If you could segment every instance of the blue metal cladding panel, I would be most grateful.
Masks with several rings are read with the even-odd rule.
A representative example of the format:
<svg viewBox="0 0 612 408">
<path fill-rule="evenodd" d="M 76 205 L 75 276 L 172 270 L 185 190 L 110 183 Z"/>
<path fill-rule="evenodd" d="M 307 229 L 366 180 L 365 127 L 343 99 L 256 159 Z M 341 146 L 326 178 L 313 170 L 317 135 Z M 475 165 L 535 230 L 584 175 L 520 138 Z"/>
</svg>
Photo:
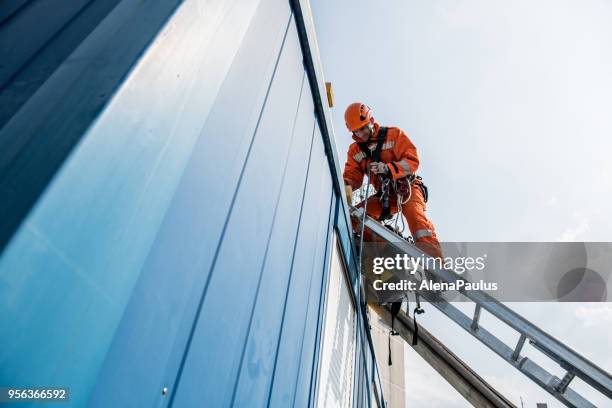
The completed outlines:
<svg viewBox="0 0 612 408">
<path fill-rule="evenodd" d="M 298 374 L 293 402 L 297 406 L 314 406 L 319 386 L 319 372 L 324 321 L 326 306 L 326 296 L 329 279 L 333 238 L 333 209 L 338 198 L 333 193 L 330 209 L 330 221 L 328 225 L 324 260 L 322 282 L 316 275 L 309 285 L 309 296 L 308 305 L 309 309 L 304 326 L 304 339 L 302 345 Z M 322 251 L 322 247 L 317 250 Z"/>
<path fill-rule="evenodd" d="M 0 10 L 0 23 L 3 23 L 11 17 L 18 13 L 19 9 L 25 6 L 30 1 L 26 0 L 7 0 L 3 2 L 3 6 Z"/>
<path fill-rule="evenodd" d="M 124 82 L 128 74 L 175 10 L 180 1 L 149 2 L 123 0 L 97 26 L 57 69 L 46 67 L 42 69 L 49 77 L 16 113 L 12 114 L 14 107 L 0 104 L 2 116 L 8 111 L 10 119 L 0 130 L 0 196 L 11 198 L 0 202 L 0 248 L 4 248 L 8 240 L 15 232 L 74 148 L 87 133 L 88 129 Z M 75 34 L 73 29 L 83 22 L 82 17 L 90 17 L 90 7 L 76 14 L 57 33 L 47 32 L 51 37 L 16 74 L 2 91 L 2 96 L 16 92 L 20 94 L 18 84 L 32 84 L 20 74 L 34 73 L 28 70 L 45 66 L 45 57 L 52 58 L 57 56 L 56 51 L 66 53 L 76 45 L 64 35 Z M 26 17 L 40 4 L 58 3 L 43 0 L 30 2 L 20 13 L 3 24 L 5 28 L 11 26 L 24 12 Z M 14 33 L 9 30 L 6 39 L 20 45 L 23 36 L 13 37 Z M 39 26 L 47 26 L 46 20 L 38 19 L 30 29 L 37 32 Z M 61 9 L 79 1 L 73 0 L 61 3 Z M 185 70 L 175 69 L 173 78 Z M 162 41 L 157 41 L 158 47 L 165 48 Z M 211 17 L 219 13 L 211 9 Z M 77 30 L 80 36 L 84 35 L 83 30 Z M 173 84 L 179 83 L 180 79 L 174 79 Z M 166 37 L 169 32 L 171 28 L 166 27 Z M 14 58 L 16 64 L 21 58 Z"/>
<path fill-rule="evenodd" d="M 316 400 L 319 387 L 319 368 L 321 364 L 321 351 L 324 323 L 324 316 L 326 316 L 328 286 L 332 259 L 331 255 L 333 251 L 332 246 L 334 242 L 334 224 L 335 212 L 334 208 L 337 208 L 339 201 L 336 195 L 332 193 L 332 200 L 330 214 L 330 220 L 328 224 L 327 242 L 326 246 L 325 257 L 324 271 L 320 288 L 320 295 L 318 302 L 317 319 L 313 330 L 316 330 L 314 341 L 314 347 L 311 367 L 307 367 L 305 371 L 301 373 L 298 378 L 298 388 L 294 401 L 306 405 L 306 393 L 309 387 L 308 406 L 314 406 Z M 303 380 L 310 374 L 310 383 L 308 384 Z M 301 377 L 303 386 L 299 387 Z M 310 349 L 307 347 L 303 347 L 303 351 Z M 321 128 L 316 128 L 319 132 Z"/>
<path fill-rule="evenodd" d="M 80 0 L 56 2 L 55 1 L 29 1 L 27 13 L 18 13 L 0 26 L 0 48 L 2 52 L 3 62 L 0 66 L 0 87 L 6 84 L 19 70 L 29 60 L 55 35 L 88 4 L 89 0 Z M 44 23 L 40 23 L 44 19 Z"/>
<path fill-rule="evenodd" d="M 159 395 L 158 381 L 165 371 L 158 368 L 173 365 L 165 350 L 176 345 L 177 367 L 188 331 L 194 316 L 195 302 L 185 302 L 202 272 L 190 266 L 207 248 L 203 237 L 221 229 L 233 191 L 227 187 L 238 178 L 273 72 L 290 17 L 289 7 L 283 1 L 267 1 L 257 8 L 258 2 L 216 2 L 213 9 L 205 9 L 206 2 L 188 2 L 180 9 L 166 33 L 154 43 L 96 123 L 92 127 L 0 259 L 0 304 L 3 316 L 0 327 L 3 346 L 0 352 L 0 377 L 3 383 L 34 384 L 70 384 L 73 388 L 73 402 L 78 405 L 87 396 L 139 274 L 171 280 L 172 284 L 144 294 L 143 286 L 131 303 L 138 311 L 129 315 L 139 323 L 112 351 L 122 346 L 126 355 L 137 354 L 123 364 L 119 359 L 103 373 L 120 378 L 117 382 L 155 388 L 155 393 L 136 394 L 140 399 Z M 134 388 L 118 388 L 117 398 L 126 397 L 120 391 L 134 394 Z M 160 243 L 174 243 L 159 254 Z M 139 368 L 117 375 L 127 365 Z M 269 47 L 262 51 L 258 41 L 265 41 Z M 197 155 L 185 171 L 185 161 Z M 192 223 L 195 228 L 179 228 Z M 149 354 L 138 354 L 143 347 Z M 219 152 L 230 153 L 225 158 Z"/>
<path fill-rule="evenodd" d="M 0 128 L 4 125 L 68 57 L 83 40 L 90 34 L 121 0 L 103 0 L 89 1 L 86 5 L 79 9 L 81 5 L 79 0 L 67 0 L 62 2 L 52 1 L 35 1 L 13 0 L 12 8 L 4 0 L 0 13 L 7 12 L 0 16 L 0 43 L 3 38 L 13 42 L 23 49 L 28 48 L 33 52 L 24 61 L 12 60 L 10 64 L 5 62 L 12 73 L 7 82 L 1 83 L 0 88 Z M 45 29 L 54 24 L 57 30 L 47 30 L 48 38 L 41 44 L 33 44 L 31 39 L 27 32 L 19 32 L 28 28 L 38 30 Z M 58 7 L 63 8 L 72 7 L 75 12 L 63 25 L 58 26 L 56 11 Z M 42 10 L 36 10 L 32 3 L 45 6 Z M 29 20 L 26 24 L 15 24 L 17 20 Z"/>
<path fill-rule="evenodd" d="M 224 231 L 216 251 L 215 257 L 204 293 L 199 316 L 187 353 L 173 402 L 179 406 L 190 406 L 206 399 L 211 405 L 230 404 L 234 390 L 235 379 L 241 364 L 242 351 L 251 320 L 252 311 L 258 296 L 265 295 L 266 287 L 260 292 L 263 270 L 267 256 L 279 243 L 279 236 L 287 234 L 284 239 L 289 239 L 297 222 L 296 211 L 300 202 L 299 197 L 292 197 L 291 192 L 295 188 L 283 189 L 284 182 L 293 183 L 291 179 L 284 180 L 288 167 L 296 166 L 301 167 L 307 165 L 307 156 L 295 157 L 299 161 L 287 163 L 296 119 L 304 73 L 296 29 L 292 21 L 289 28 L 274 78 L 236 194 Z M 291 252 L 286 249 L 285 257 L 291 257 Z M 304 132 L 293 137 L 304 137 Z M 322 275 L 322 267 L 317 275 Z"/>
<path fill-rule="evenodd" d="M 308 401 L 296 400 L 298 384 L 298 375 L 304 364 L 311 364 L 314 351 L 313 341 L 316 334 L 316 323 L 322 278 L 321 272 L 325 262 L 327 247 L 328 221 L 330 217 L 332 192 L 331 181 L 324 153 L 324 147 L 318 129 L 314 139 L 312 155 L 304 206 L 301 223 L 304 227 L 298 240 L 294 260 L 294 268 L 285 307 L 283 323 L 275 364 L 273 382 L 269 402 L 271 406 L 305 405 Z"/>
<path fill-rule="evenodd" d="M 353 286 L 353 292 L 358 293 L 360 284 L 359 277 L 358 265 L 356 261 L 357 257 L 355 253 L 356 249 L 353 243 L 353 233 L 350 219 L 346 219 L 342 200 L 339 200 L 336 211 L 335 218 L 335 225 L 338 235 L 340 245 L 343 255 L 346 260 L 346 264 L 348 271 L 349 280 Z"/>
<path fill-rule="evenodd" d="M 305 227 L 302 223 L 301 215 L 303 214 L 305 203 L 309 201 L 306 190 L 308 173 L 312 149 L 314 122 L 312 98 L 307 83 L 302 85 L 301 97 L 292 137 L 290 154 L 285 165 L 282 190 L 276 208 L 276 213 L 268 242 L 264 261 L 258 286 L 258 295 L 252 310 L 246 339 L 240 356 L 241 362 L 232 397 L 233 403 L 239 407 L 249 403 L 261 407 L 266 404 L 270 387 L 279 337 L 281 328 L 288 289 L 293 272 L 296 247 L 298 239 Z"/>
<path fill-rule="evenodd" d="M 158 34 L 145 22 L 129 26 L 138 44 L 151 43 L 127 76 L 101 79 L 92 73 L 96 64 L 118 51 L 126 64 L 135 57 L 126 44 L 113 49 L 111 40 L 123 42 L 128 25 L 149 3 L 124 0 L 108 15 L 65 63 L 47 80 L 2 131 L 0 144 L 17 131 L 32 131 L 51 114 L 54 122 L 43 127 L 53 141 L 66 129 L 78 143 L 0 256 L 0 384 L 33 385 L 66 385 L 72 388 L 72 405 L 105 406 L 303 406 L 312 405 L 331 231 L 339 222 L 330 166 L 315 111 L 311 84 L 306 75 L 296 26 L 286 0 L 186 0 Z M 69 113 L 78 101 L 93 107 L 92 96 L 111 84 L 121 83 L 97 118 L 90 109 Z M 77 77 L 77 85 L 64 90 L 64 99 L 51 110 L 46 104 L 62 82 Z M 29 166 L 27 160 L 13 168 L 10 160 L 0 162 L 12 171 L 1 175 L 7 180 L 18 180 Z M 340 240 L 347 251 L 347 225 L 343 226 Z M 150 11 L 160 18 L 170 9 L 161 7 Z M 0 156 L 18 152 L 14 145 Z M 42 154 L 39 145 L 31 161 Z M 21 154 L 27 158 L 33 150 L 24 149 Z"/>
<path fill-rule="evenodd" d="M 271 81 L 290 18 L 290 10 L 283 1 L 266 1 L 259 5 L 248 31 L 208 115 L 205 120 L 191 157 L 151 249 L 113 344 L 90 403 L 104 407 L 108 402 L 108 389 L 118 390 L 118 401 L 132 401 L 143 397 L 133 394 L 134 389 L 150 390 L 146 395 L 153 400 L 161 401 L 160 390 L 164 387 L 171 389 L 180 365 L 211 265 L 217 243 L 221 235 Z M 262 42 L 269 45 L 265 52 L 257 45 Z M 300 91 L 301 81 L 299 77 L 295 90 Z M 126 376 L 116 376 L 117 370 L 124 372 Z"/>
</svg>

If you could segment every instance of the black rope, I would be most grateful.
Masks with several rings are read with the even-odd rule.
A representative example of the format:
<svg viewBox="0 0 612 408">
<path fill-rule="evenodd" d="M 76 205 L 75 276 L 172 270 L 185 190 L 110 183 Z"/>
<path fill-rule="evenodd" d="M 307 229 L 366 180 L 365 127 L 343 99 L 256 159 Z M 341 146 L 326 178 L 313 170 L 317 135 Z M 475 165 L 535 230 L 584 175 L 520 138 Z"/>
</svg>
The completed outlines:
<svg viewBox="0 0 612 408">
<path fill-rule="evenodd" d="M 392 365 L 391 346 L 391 336 L 396 336 L 400 333 L 394 330 L 394 322 L 396 317 L 401 309 L 402 301 L 399 302 L 392 302 L 391 307 L 391 331 L 389 332 L 388 343 L 388 365 L 390 366 Z"/>
<path fill-rule="evenodd" d="M 422 314 L 425 312 L 420 306 L 420 302 L 418 293 L 415 292 L 416 307 L 415 307 L 413 311 L 414 329 L 413 334 L 412 345 L 415 346 L 418 344 L 418 331 L 417 314 Z"/>
</svg>

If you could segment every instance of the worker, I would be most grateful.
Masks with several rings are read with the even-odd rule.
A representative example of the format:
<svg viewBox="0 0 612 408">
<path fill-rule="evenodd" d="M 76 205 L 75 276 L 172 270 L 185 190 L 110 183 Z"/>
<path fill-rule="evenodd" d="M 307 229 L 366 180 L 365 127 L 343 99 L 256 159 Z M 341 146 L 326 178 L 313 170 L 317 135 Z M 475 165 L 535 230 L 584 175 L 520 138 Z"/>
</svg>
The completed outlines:
<svg viewBox="0 0 612 408">
<path fill-rule="evenodd" d="M 371 108 L 360 102 L 349 105 L 345 112 L 345 123 L 355 142 L 350 145 L 343 175 L 348 203 L 352 203 L 353 190 L 361 188 L 365 174 L 370 174 L 369 182 L 376 188 L 377 193 L 367 199 L 367 214 L 380 222 L 390 218 L 399 212 L 398 206 L 406 219 L 416 246 L 430 256 L 442 258 L 442 252 L 433 224 L 426 216 L 427 189 L 420 176 L 415 175 L 420 163 L 416 148 L 404 132 L 396 127 L 382 127 L 373 118 Z M 354 221 L 353 229 L 358 224 Z M 364 200 L 358 206 L 363 206 Z"/>
</svg>

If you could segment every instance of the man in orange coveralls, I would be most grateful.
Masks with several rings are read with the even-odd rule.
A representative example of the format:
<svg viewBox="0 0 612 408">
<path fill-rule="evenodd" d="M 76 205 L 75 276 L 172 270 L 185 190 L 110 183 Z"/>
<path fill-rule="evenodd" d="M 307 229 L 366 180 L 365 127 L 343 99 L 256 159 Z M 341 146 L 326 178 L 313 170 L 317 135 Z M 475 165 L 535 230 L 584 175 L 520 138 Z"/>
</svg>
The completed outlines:
<svg viewBox="0 0 612 408">
<path fill-rule="evenodd" d="M 345 117 L 346 125 L 355 142 L 350 145 L 343 175 L 348 201 L 351 205 L 353 190 L 361 187 L 365 175 L 370 171 L 370 183 L 374 184 L 378 193 L 367 200 L 367 215 L 381 221 L 390 218 L 398 212 L 398 198 L 402 201 L 402 212 L 408 221 L 408 225 L 417 247 L 433 257 L 442 257 L 442 251 L 432 223 L 425 214 L 427 197 L 427 189 L 416 174 L 419 164 L 419 160 L 416 148 L 403 131 L 396 127 L 383 127 L 376 123 L 368 106 L 362 103 L 353 103 L 346 108 Z M 389 184 L 386 188 L 383 184 Z M 357 206 L 363 206 L 363 202 Z M 356 227 L 356 221 L 352 227 Z"/>
</svg>

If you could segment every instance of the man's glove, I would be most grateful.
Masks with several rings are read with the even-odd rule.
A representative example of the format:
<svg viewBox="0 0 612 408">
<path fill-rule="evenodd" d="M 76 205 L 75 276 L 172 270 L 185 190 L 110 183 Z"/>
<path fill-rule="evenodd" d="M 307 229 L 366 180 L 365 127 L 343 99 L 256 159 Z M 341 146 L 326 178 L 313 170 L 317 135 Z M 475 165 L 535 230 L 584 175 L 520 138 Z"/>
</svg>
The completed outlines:
<svg viewBox="0 0 612 408">
<path fill-rule="evenodd" d="M 350 207 L 352 204 L 353 194 L 353 190 L 351 186 L 346 184 L 345 185 L 345 193 L 347 201 Z"/>
<path fill-rule="evenodd" d="M 379 174 L 383 175 L 389 173 L 389 169 L 386 164 L 387 163 L 379 162 L 373 162 L 369 164 L 370 168 L 370 171 L 374 174 Z"/>
</svg>

